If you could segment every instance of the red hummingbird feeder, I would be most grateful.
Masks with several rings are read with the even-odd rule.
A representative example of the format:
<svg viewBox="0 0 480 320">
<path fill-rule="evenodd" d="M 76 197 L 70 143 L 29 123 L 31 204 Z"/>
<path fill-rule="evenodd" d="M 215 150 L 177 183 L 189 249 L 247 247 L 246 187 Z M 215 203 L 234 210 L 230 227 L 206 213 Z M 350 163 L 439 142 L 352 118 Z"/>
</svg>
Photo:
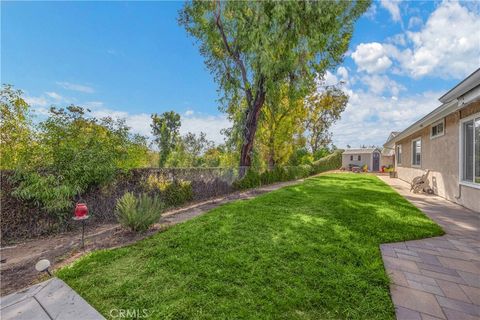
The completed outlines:
<svg viewBox="0 0 480 320">
<path fill-rule="evenodd" d="M 75 216 L 74 219 L 79 220 L 88 218 L 88 208 L 85 203 L 77 203 L 75 209 L 75 213 L 74 211 Z"/>
<path fill-rule="evenodd" d="M 82 233 L 81 244 L 81 248 L 84 248 L 84 239 L 85 221 L 89 218 L 87 205 L 84 203 L 78 202 L 75 207 L 73 220 L 82 222 Z"/>
</svg>

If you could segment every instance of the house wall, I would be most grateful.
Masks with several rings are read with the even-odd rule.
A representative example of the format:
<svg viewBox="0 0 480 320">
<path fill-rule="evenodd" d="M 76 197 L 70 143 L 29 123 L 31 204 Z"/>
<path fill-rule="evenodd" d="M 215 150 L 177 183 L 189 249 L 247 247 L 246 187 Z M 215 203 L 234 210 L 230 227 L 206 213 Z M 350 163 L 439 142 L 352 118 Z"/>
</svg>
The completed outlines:
<svg viewBox="0 0 480 320">
<path fill-rule="evenodd" d="M 348 170 L 349 166 L 349 164 L 351 164 L 362 167 L 366 164 L 368 168 L 368 170 L 371 170 L 372 166 L 372 155 L 367 153 L 367 154 L 353 154 L 353 162 L 349 159 L 352 154 L 342 154 L 342 167 Z M 362 156 L 360 161 L 356 160 L 358 159 L 358 155 Z"/>
<path fill-rule="evenodd" d="M 460 119 L 467 117 L 472 114 L 480 112 L 480 101 L 469 105 L 457 112 L 451 114 L 445 117 L 445 135 L 431 139 L 429 126 L 397 142 L 396 145 L 402 145 L 402 164 L 396 164 L 396 170 L 399 178 L 410 183 L 414 177 L 421 176 L 427 168 L 431 170 L 428 178 L 430 186 L 436 194 L 449 200 L 460 204 L 475 211 L 480 212 L 480 189 L 475 188 L 459 184 L 459 127 Z M 419 137 L 422 139 L 421 162 L 421 167 L 412 167 L 412 140 Z"/>
<path fill-rule="evenodd" d="M 394 164 L 394 157 L 393 155 L 389 156 L 385 155 L 381 155 L 380 164 L 380 169 L 383 166 L 393 166 Z"/>
</svg>

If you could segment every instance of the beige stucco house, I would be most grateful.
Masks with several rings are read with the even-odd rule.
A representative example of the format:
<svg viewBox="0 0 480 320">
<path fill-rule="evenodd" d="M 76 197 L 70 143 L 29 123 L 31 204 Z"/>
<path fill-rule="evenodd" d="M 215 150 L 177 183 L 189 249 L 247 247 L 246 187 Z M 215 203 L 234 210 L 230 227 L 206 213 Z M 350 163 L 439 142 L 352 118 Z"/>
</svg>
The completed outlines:
<svg viewBox="0 0 480 320">
<path fill-rule="evenodd" d="M 480 213 L 480 69 L 477 70 L 440 98 L 441 105 L 430 113 L 401 132 L 389 138 L 383 147 L 395 151 L 395 166 L 398 178 L 410 182 L 414 177 L 422 175 L 426 169 L 430 170 L 428 181 L 435 194 L 436 194 Z"/>
</svg>

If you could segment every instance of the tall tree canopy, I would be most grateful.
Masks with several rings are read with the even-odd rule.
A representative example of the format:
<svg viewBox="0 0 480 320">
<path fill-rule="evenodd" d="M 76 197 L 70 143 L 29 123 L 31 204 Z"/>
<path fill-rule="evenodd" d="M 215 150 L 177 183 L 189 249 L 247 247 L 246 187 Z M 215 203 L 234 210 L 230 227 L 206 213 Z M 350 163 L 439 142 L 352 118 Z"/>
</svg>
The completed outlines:
<svg viewBox="0 0 480 320">
<path fill-rule="evenodd" d="M 233 100 L 245 99 L 247 107 L 242 111 L 242 132 L 243 140 L 240 157 L 240 166 L 250 166 L 254 141 L 258 120 L 268 92 L 277 90 L 286 81 L 299 92 L 311 86 L 316 76 L 324 74 L 326 70 L 340 63 L 351 39 L 354 23 L 368 8 L 370 1 L 353 1 L 199 1 L 187 2 L 180 13 L 179 21 L 191 35 L 200 41 L 200 51 L 205 58 L 206 65 L 210 69 L 224 94 L 223 100 L 228 106 Z"/>
<path fill-rule="evenodd" d="M 308 142 L 312 152 L 314 154 L 331 143 L 331 136 L 328 130 L 340 117 L 342 112 L 345 110 L 349 98 L 345 93 L 338 85 L 324 87 L 326 88 L 320 92 L 316 92 L 308 96 L 305 102 L 306 104 L 307 114 L 305 126 L 308 131 Z"/>
<path fill-rule="evenodd" d="M 160 152 L 159 159 L 159 167 L 164 167 L 167 160 L 170 154 L 175 147 L 177 141 L 180 125 L 181 127 L 180 115 L 173 111 L 168 112 L 164 112 L 162 115 L 154 114 L 151 116 L 152 120 L 152 132 L 155 138 L 155 141 L 158 147 Z"/>
<path fill-rule="evenodd" d="M 267 101 L 262 109 L 259 121 L 259 130 L 257 139 L 264 158 L 270 169 L 277 165 L 285 165 L 296 148 L 303 147 L 295 142 L 300 142 L 295 138 L 303 134 L 304 130 L 304 123 L 306 115 L 305 103 L 301 97 L 294 97 L 290 95 L 288 86 L 284 85 L 278 92 L 271 92 Z"/>
<path fill-rule="evenodd" d="M 32 137 L 31 122 L 29 106 L 22 97 L 22 90 L 16 90 L 10 85 L 4 85 L 0 93 L 0 148 L 1 152 L 0 161 L 0 169 L 13 169 L 18 165 L 22 154 L 26 153 L 33 142 Z"/>
</svg>

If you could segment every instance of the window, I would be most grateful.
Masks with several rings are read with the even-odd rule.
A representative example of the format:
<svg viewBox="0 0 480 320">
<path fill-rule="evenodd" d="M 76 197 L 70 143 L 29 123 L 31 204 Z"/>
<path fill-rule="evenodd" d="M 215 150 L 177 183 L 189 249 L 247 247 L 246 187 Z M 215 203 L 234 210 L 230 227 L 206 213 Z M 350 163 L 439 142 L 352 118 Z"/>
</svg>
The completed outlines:
<svg viewBox="0 0 480 320">
<path fill-rule="evenodd" d="M 420 166 L 421 164 L 421 138 L 419 138 L 417 139 L 412 141 L 412 166 Z"/>
<path fill-rule="evenodd" d="M 350 161 L 353 161 L 353 155 L 350 156 Z"/>
<path fill-rule="evenodd" d="M 361 157 L 362 156 L 358 155 L 358 161 L 361 161 Z"/>
<path fill-rule="evenodd" d="M 397 164 L 401 164 L 402 158 L 402 147 L 401 145 L 397 145 L 396 148 L 396 154 Z"/>
<path fill-rule="evenodd" d="M 445 135 L 444 134 L 444 127 L 445 127 L 444 123 L 444 119 L 441 120 L 441 121 L 434 123 L 431 127 L 431 132 L 430 137 L 433 138 L 434 138 Z"/>
<path fill-rule="evenodd" d="M 461 173 L 462 181 L 475 184 L 480 185 L 480 114 L 477 114 L 472 117 L 462 122 L 461 130 L 462 142 L 461 156 L 462 158 L 462 171 Z"/>
</svg>

